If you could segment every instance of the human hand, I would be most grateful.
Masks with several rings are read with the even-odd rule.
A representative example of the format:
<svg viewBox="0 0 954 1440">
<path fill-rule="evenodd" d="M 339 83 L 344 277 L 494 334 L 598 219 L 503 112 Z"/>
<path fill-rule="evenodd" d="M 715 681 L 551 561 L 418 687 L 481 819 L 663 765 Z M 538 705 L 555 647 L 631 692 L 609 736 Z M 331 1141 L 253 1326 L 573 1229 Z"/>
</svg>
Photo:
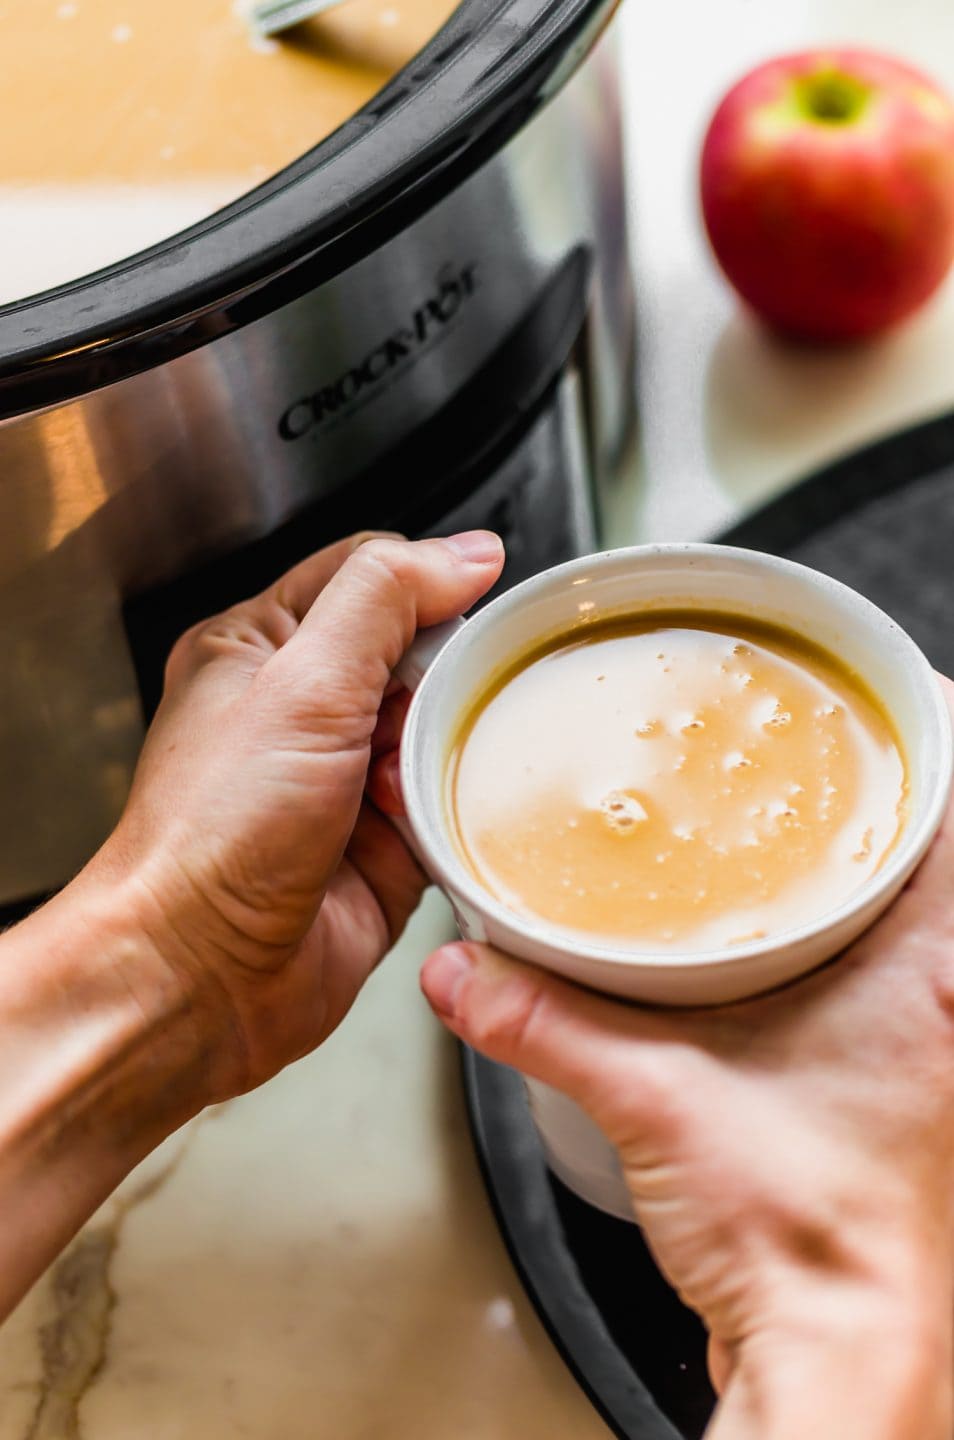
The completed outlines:
<svg viewBox="0 0 954 1440">
<path fill-rule="evenodd" d="M 563 1090 L 583 1107 L 617 1146 L 636 1214 L 663 1269 L 710 1329 L 710 1368 L 721 1399 L 710 1433 L 714 1440 L 950 1440 L 954 1253 L 954 807 L 927 859 L 889 913 L 833 965 L 775 994 L 716 1010 L 652 1011 L 609 1001 L 481 947 L 457 944 L 439 950 L 425 965 L 421 983 L 433 1008 L 455 1034 L 485 1054 Z"/>
<path fill-rule="evenodd" d="M 106 891 L 111 915 L 122 907 L 130 932 L 144 936 L 203 1017 L 203 1048 L 209 1057 L 207 1101 L 221 1099 L 258 1084 L 320 1043 L 341 1020 L 370 971 L 398 936 L 423 891 L 424 877 L 392 825 L 366 797 L 371 754 L 381 757 L 376 790 L 385 807 L 390 755 L 397 743 L 407 693 L 396 692 L 391 674 L 417 629 L 462 613 L 488 589 L 500 573 L 504 553 L 497 537 L 479 531 L 466 536 L 413 543 L 394 538 L 353 537 L 316 554 L 257 597 L 191 630 L 178 642 L 169 660 L 164 698 L 147 739 L 125 813 L 113 836 L 71 890 Z"/>
</svg>

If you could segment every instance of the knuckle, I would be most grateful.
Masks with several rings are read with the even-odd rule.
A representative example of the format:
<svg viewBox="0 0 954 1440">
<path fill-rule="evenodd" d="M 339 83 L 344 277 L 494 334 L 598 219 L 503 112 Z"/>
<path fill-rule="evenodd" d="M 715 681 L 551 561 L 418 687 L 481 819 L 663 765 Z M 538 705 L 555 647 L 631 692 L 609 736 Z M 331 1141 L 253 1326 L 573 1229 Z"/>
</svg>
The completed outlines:
<svg viewBox="0 0 954 1440">
<path fill-rule="evenodd" d="M 549 1006 L 544 979 L 528 973 L 510 977 L 496 989 L 489 1005 L 481 1006 L 464 1017 L 470 1034 L 477 1048 L 503 1049 L 508 1054 L 519 1055 L 534 1048 L 542 1030 L 546 1029 Z"/>
<path fill-rule="evenodd" d="M 172 683 L 195 674 L 205 666 L 225 655 L 233 655 L 245 651 L 261 651 L 266 638 L 247 606 L 237 606 L 232 609 L 193 625 L 178 638 L 166 662 L 166 680 Z"/>
<path fill-rule="evenodd" d="M 200 663 L 216 658 L 226 650 L 238 647 L 257 647 L 260 638 L 258 629 L 244 607 L 239 606 L 212 618 L 199 626 L 192 640 L 192 655 Z"/>
<path fill-rule="evenodd" d="M 649 1133 L 663 1131 L 671 1135 L 678 1122 L 678 1113 L 673 1104 L 672 1090 L 663 1083 L 656 1066 L 633 1054 L 626 1065 L 611 1067 L 589 1074 L 583 1090 L 587 1107 L 614 1142 L 620 1144 L 633 1138 L 634 1132 L 644 1137 Z"/>
<path fill-rule="evenodd" d="M 198 636 L 202 628 L 202 621 L 185 631 L 178 637 L 168 655 L 165 667 L 165 678 L 167 683 L 175 683 L 191 666 Z"/>
<path fill-rule="evenodd" d="M 345 563 L 350 576 L 353 624 L 365 626 L 367 636 L 373 636 L 389 670 L 395 665 L 412 637 L 417 615 L 416 586 L 408 565 L 407 545 L 400 542 L 376 539 L 360 547 Z"/>
<path fill-rule="evenodd" d="M 207 622 L 197 622 L 191 626 L 179 636 L 173 648 L 172 654 L 186 655 L 190 653 L 198 636 Z"/>
<path fill-rule="evenodd" d="M 383 582 L 386 586 L 402 585 L 404 569 L 404 555 L 405 547 L 399 542 L 378 537 L 374 537 L 359 545 L 346 562 L 350 568 L 365 574 L 378 583 Z"/>
<path fill-rule="evenodd" d="M 633 1042 L 624 1058 L 617 1057 L 617 1063 L 592 1067 L 581 1086 L 581 1094 L 586 1107 L 613 1141 L 620 1146 L 634 1141 L 651 1142 L 664 1138 L 667 1144 L 680 1144 L 691 1124 L 691 1108 L 686 1105 L 685 1096 L 704 1094 L 712 1080 L 704 1065 L 695 1065 L 692 1053 L 682 1046 L 657 1046 Z"/>
</svg>

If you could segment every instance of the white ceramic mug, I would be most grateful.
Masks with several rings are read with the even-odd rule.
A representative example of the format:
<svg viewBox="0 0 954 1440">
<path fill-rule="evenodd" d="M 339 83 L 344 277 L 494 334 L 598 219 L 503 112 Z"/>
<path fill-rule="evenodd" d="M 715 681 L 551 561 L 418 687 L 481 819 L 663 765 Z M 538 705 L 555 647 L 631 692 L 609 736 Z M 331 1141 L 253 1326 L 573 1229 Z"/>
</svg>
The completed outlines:
<svg viewBox="0 0 954 1440">
<path fill-rule="evenodd" d="M 492 945 L 584 985 L 633 1001 L 682 1006 L 730 1002 L 777 986 L 832 958 L 885 911 L 926 853 L 942 819 L 950 792 L 954 749 L 948 711 L 935 674 L 922 652 L 892 619 L 860 595 L 824 574 L 767 554 L 708 544 L 667 544 L 603 552 L 550 569 L 516 586 L 466 621 L 422 633 L 406 660 L 401 676 L 416 692 L 407 717 L 402 744 L 401 778 L 411 835 L 426 869 L 450 899 L 463 937 Z M 586 945 L 541 922 L 516 914 L 487 892 L 465 866 L 452 839 L 446 805 L 446 769 L 457 726 L 464 712 L 508 662 L 549 636 L 572 630 L 582 635 L 592 622 L 638 610 L 692 608 L 728 611 L 775 623 L 808 638 L 843 660 L 880 699 L 899 733 L 908 769 L 910 804 L 907 825 L 885 864 L 837 908 L 811 918 L 798 928 L 730 948 L 690 954 L 634 953 L 597 943 Z M 611 1214 L 633 1218 L 615 1151 L 578 1107 L 548 1087 L 528 1081 L 530 1103 L 552 1169 L 577 1193 Z"/>
</svg>

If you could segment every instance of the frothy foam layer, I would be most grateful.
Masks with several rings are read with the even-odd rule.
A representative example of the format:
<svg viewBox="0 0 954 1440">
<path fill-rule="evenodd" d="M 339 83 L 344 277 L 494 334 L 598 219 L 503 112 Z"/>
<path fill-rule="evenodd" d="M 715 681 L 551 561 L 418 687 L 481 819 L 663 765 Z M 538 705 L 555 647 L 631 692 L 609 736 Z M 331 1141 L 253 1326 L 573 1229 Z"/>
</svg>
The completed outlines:
<svg viewBox="0 0 954 1440">
<path fill-rule="evenodd" d="M 507 906 L 596 941 L 634 949 L 694 952 L 738 944 L 798 926 L 834 908 L 879 868 L 904 826 L 907 798 L 905 766 L 893 728 L 876 702 L 834 658 L 780 629 L 738 619 L 682 613 L 639 619 L 593 631 L 584 642 L 557 644 L 510 675 L 465 722 L 449 773 L 448 799 L 460 848 L 475 877 Z"/>
</svg>

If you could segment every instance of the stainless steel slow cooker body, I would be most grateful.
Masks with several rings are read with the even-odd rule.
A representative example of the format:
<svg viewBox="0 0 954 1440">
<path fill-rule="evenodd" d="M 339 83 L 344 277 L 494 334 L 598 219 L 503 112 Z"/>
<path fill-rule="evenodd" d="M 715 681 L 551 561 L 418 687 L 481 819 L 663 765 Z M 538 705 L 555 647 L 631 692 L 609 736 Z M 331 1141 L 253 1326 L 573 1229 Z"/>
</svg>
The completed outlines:
<svg viewBox="0 0 954 1440">
<path fill-rule="evenodd" d="M 155 681 L 155 655 L 177 626 L 255 589 L 280 564 L 354 525 L 397 524 L 416 533 L 472 523 L 508 523 L 524 571 L 592 542 L 592 488 L 612 482 L 632 416 L 630 291 L 626 256 L 617 82 L 605 0 L 466 0 L 432 44 L 351 122 L 274 180 L 192 230 L 93 277 L 0 311 L 0 628 L 5 664 L 0 729 L 0 904 L 19 902 L 61 885 L 109 831 L 125 799 Z"/>
</svg>

